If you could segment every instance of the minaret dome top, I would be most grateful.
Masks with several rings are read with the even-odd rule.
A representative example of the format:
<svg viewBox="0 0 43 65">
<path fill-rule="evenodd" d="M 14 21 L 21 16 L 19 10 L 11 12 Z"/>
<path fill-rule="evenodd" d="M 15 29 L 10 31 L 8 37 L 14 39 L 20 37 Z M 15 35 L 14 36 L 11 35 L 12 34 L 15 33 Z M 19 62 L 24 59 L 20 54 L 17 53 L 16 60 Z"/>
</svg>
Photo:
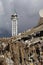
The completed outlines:
<svg viewBox="0 0 43 65">
<path fill-rule="evenodd" d="M 11 19 L 17 18 L 18 16 L 16 13 L 12 15 L 11 14 Z"/>
</svg>

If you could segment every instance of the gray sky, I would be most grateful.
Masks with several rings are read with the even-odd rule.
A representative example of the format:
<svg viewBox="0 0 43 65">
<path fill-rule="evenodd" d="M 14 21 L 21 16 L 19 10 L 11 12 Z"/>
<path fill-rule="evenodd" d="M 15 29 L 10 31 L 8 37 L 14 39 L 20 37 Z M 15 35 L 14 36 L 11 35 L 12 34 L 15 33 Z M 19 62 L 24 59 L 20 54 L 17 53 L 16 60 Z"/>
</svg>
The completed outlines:
<svg viewBox="0 0 43 65">
<path fill-rule="evenodd" d="M 26 30 L 32 27 L 36 26 L 39 20 L 39 16 L 40 17 L 38 12 L 39 12 L 40 9 L 43 9 L 43 0 L 0 0 L 0 37 L 2 35 L 3 36 L 7 36 L 5 35 L 10 36 L 11 35 L 11 19 L 10 19 L 12 14 L 14 14 L 16 10 L 18 17 L 18 28 L 19 32 L 25 31 Z M 8 35 L 9 33 L 10 35 Z"/>
</svg>

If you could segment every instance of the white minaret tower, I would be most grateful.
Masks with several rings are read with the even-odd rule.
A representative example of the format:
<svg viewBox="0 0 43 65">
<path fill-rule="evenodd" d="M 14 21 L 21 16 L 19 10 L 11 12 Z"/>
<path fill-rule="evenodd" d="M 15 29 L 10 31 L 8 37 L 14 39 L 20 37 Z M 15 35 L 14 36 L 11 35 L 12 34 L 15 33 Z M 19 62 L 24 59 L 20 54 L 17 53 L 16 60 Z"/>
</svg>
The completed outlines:
<svg viewBox="0 0 43 65">
<path fill-rule="evenodd" d="M 43 23 L 43 10 L 42 8 L 39 12 L 40 17 L 39 24 L 37 25 L 42 25 Z"/>
<path fill-rule="evenodd" d="M 40 17 L 42 17 L 43 19 L 43 10 L 42 8 L 39 12 Z"/>
<path fill-rule="evenodd" d="M 18 33 L 18 25 L 17 18 L 17 14 L 16 13 L 13 15 L 11 15 L 12 25 L 12 36 L 16 36 Z"/>
</svg>

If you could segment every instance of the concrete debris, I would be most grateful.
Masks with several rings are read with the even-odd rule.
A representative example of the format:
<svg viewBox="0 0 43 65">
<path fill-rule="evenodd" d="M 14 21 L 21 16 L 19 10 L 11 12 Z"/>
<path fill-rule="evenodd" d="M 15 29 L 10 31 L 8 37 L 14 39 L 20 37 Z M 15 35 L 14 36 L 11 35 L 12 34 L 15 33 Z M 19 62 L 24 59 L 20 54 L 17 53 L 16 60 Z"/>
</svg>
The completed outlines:
<svg viewBox="0 0 43 65">
<path fill-rule="evenodd" d="M 0 38 L 0 65 L 43 65 L 43 30 L 42 31 L 40 31 L 40 34 L 37 28 L 36 28 L 36 30 L 34 29 L 29 31 L 29 32 L 27 31 L 28 32 L 23 34 L 23 33 L 20 33 L 17 37 L 11 37 L 11 38 Z M 34 34 L 32 34 L 34 30 L 35 32 Z M 32 32 L 30 35 L 30 31 Z M 35 31 L 37 30 L 38 32 Z M 29 33 L 28 35 L 27 33 Z M 39 27 L 40 28 L 40 27 Z M 25 35 L 26 34 L 26 35 Z"/>
<path fill-rule="evenodd" d="M 14 65 L 14 63 L 11 59 L 7 58 L 5 59 L 7 64 L 8 65 Z"/>
<path fill-rule="evenodd" d="M 15 41 L 15 42 L 12 42 L 12 39 L 9 39 L 8 40 L 6 39 L 6 40 L 0 39 L 1 44 L 0 44 L 0 65 L 43 65 L 43 40 L 38 40 L 38 42 L 37 42 L 36 38 L 33 39 L 33 41 L 27 40 L 26 41 L 21 40 L 21 41 Z M 40 39 L 40 38 L 37 38 L 37 39 Z M 35 39 L 36 41 L 34 42 Z M 41 37 L 42 38 L 42 37 Z M 42 41 L 42 42 L 41 42 Z"/>
</svg>

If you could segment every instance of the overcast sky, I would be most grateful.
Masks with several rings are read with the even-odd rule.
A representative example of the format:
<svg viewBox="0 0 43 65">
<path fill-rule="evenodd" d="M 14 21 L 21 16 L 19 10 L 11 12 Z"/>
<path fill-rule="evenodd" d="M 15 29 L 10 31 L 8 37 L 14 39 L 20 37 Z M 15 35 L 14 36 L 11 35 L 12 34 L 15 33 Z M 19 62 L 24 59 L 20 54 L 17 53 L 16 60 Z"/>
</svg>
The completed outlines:
<svg viewBox="0 0 43 65">
<path fill-rule="evenodd" d="M 43 0 L 0 0 L 0 37 L 3 36 L 1 37 L 6 36 L 11 36 L 11 18 L 10 20 L 12 13 L 13 15 L 16 11 L 17 12 L 18 18 L 18 32 L 22 32 L 32 27 L 36 26 L 38 22 L 40 17 L 39 14 L 39 10 L 42 9 L 43 9 Z"/>
</svg>

